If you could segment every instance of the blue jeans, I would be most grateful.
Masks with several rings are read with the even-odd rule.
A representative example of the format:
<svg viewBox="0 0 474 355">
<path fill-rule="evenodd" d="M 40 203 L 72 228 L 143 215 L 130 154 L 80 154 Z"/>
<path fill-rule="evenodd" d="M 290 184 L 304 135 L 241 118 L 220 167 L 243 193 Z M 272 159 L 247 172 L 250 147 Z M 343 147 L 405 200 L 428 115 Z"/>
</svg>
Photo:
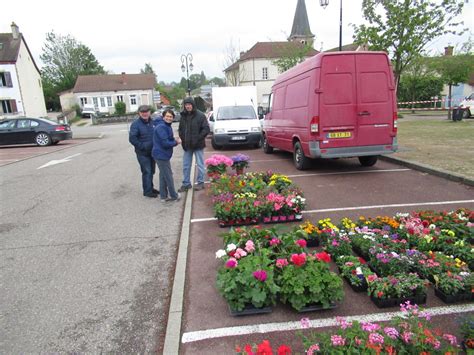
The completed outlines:
<svg viewBox="0 0 474 355">
<path fill-rule="evenodd" d="M 191 172 L 193 153 L 195 157 L 198 170 L 197 179 L 198 184 L 204 183 L 205 170 L 204 161 L 204 152 L 202 148 L 197 150 L 190 150 L 184 151 L 183 160 L 183 186 L 191 186 L 192 184 L 190 180 L 190 174 Z"/>
<path fill-rule="evenodd" d="M 140 165 L 141 170 L 142 174 L 142 181 L 143 193 L 144 195 L 151 194 L 154 187 L 153 184 L 153 176 L 155 172 L 155 162 L 153 158 L 154 157 L 138 154 L 137 155 L 137 159 Z"/>
<path fill-rule="evenodd" d="M 171 167 L 170 160 L 156 160 L 159 170 L 159 179 L 160 199 L 164 199 L 168 198 L 168 193 L 170 198 L 175 199 L 179 196 L 175 190 L 172 170 Z"/>
</svg>

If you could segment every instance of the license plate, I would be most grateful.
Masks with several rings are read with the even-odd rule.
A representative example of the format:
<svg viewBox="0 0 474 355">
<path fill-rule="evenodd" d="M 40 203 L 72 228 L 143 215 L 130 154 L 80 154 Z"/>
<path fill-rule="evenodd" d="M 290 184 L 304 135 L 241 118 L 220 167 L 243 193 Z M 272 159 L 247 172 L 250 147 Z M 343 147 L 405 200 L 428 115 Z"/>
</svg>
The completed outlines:
<svg viewBox="0 0 474 355">
<path fill-rule="evenodd" d="M 244 136 L 233 136 L 232 135 L 231 140 L 235 141 L 239 141 L 246 140 L 246 137 Z"/>
<path fill-rule="evenodd" d="M 350 138 L 351 136 L 351 132 L 332 132 L 327 134 L 327 138 Z"/>
</svg>

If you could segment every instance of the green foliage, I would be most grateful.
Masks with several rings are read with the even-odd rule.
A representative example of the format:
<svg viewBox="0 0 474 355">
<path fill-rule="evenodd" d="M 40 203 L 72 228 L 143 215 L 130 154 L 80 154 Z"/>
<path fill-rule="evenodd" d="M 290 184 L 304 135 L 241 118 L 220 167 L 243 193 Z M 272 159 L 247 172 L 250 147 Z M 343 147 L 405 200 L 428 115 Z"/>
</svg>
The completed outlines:
<svg viewBox="0 0 474 355">
<path fill-rule="evenodd" d="M 76 116 L 79 116 L 80 117 L 82 112 L 81 108 L 79 104 L 76 104 L 72 106 L 72 110 L 73 108 L 76 112 Z"/>
<path fill-rule="evenodd" d="M 463 54 L 452 56 L 443 56 L 432 58 L 430 62 L 430 66 L 439 74 L 443 83 L 449 85 L 459 85 L 457 84 L 468 82 L 470 76 L 474 71 L 474 55 L 470 53 Z"/>
<path fill-rule="evenodd" d="M 306 44 L 303 46 L 296 46 L 290 50 L 286 51 L 277 59 L 271 62 L 278 67 L 279 74 L 291 68 L 304 61 L 310 51 L 313 49 L 311 44 Z"/>
<path fill-rule="evenodd" d="M 154 74 L 156 77 L 156 74 L 153 69 L 152 65 L 149 63 L 145 63 L 145 64 L 144 68 L 140 70 L 140 73 L 143 74 Z"/>
<path fill-rule="evenodd" d="M 338 275 L 330 271 L 328 264 L 314 259 L 315 258 L 308 257 L 303 265 L 299 266 L 292 264 L 283 267 L 280 275 L 278 275 L 277 283 L 281 286 L 280 297 L 283 303 L 289 303 L 295 309 L 299 311 L 304 307 L 313 304 L 320 304 L 325 308 L 329 308 L 331 303 L 342 300 L 344 295 L 342 280 Z"/>
<path fill-rule="evenodd" d="M 473 286 L 474 286 L 474 275 L 470 273 L 458 274 L 447 272 L 448 273 L 439 274 L 434 276 L 437 288 L 447 295 L 470 294 Z"/>
<path fill-rule="evenodd" d="M 420 77 L 412 75 L 402 75 L 397 92 L 397 98 L 399 102 L 405 102 L 420 101 L 431 100 L 432 97 L 436 96 L 440 97 L 441 92 L 443 88 L 443 82 L 442 78 L 433 75 L 429 75 Z"/>
<path fill-rule="evenodd" d="M 48 108 L 55 108 L 59 107 L 59 98 L 57 94 L 62 91 L 73 88 L 77 79 L 78 75 L 101 74 L 105 73 L 104 69 L 99 63 L 89 48 L 78 41 L 73 37 L 69 35 L 66 36 L 58 35 L 52 31 L 46 34 L 46 40 L 40 58 L 44 64 L 42 71 L 42 76 L 44 93 Z"/>
<path fill-rule="evenodd" d="M 415 273 L 410 273 L 406 274 L 396 274 L 386 277 L 380 277 L 368 278 L 368 294 L 376 298 L 383 299 L 412 297 L 413 296 L 425 294 L 426 290 L 425 282 Z"/>
<path fill-rule="evenodd" d="M 369 23 L 354 27 L 355 32 L 354 37 L 357 44 L 367 44 L 371 50 L 387 51 L 391 55 L 397 87 L 402 73 L 410 62 L 419 55 L 429 42 L 445 34 L 457 34 L 456 29 L 462 24 L 455 21 L 462 10 L 464 1 L 456 0 L 445 0 L 438 2 L 411 0 L 363 0 L 362 7 L 364 19 Z"/>
<path fill-rule="evenodd" d="M 126 104 L 124 102 L 118 101 L 120 102 L 116 102 L 114 106 L 115 106 L 115 114 L 118 115 L 122 115 L 126 113 Z"/>
</svg>

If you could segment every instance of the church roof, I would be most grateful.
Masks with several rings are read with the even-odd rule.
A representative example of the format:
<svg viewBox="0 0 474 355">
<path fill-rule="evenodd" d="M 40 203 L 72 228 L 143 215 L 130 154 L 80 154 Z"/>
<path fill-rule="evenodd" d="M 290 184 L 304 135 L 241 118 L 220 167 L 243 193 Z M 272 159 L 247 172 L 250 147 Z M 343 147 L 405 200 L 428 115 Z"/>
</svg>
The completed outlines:
<svg viewBox="0 0 474 355">
<path fill-rule="evenodd" d="M 301 38 L 312 38 L 315 36 L 311 32 L 305 2 L 305 0 L 298 0 L 296 9 L 291 33 L 289 37 L 289 40 Z"/>
</svg>

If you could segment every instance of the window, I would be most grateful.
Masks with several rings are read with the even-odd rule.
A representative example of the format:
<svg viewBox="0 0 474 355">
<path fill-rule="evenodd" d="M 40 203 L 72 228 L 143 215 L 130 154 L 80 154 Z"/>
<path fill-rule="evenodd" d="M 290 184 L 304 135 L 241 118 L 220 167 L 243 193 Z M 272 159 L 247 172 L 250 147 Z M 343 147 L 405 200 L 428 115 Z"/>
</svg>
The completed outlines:
<svg viewBox="0 0 474 355">
<path fill-rule="evenodd" d="M 13 128 L 15 125 L 15 121 L 13 120 L 9 121 L 5 121 L 0 123 L 0 130 L 5 130 Z"/>
<path fill-rule="evenodd" d="M 12 83 L 11 74 L 10 72 L 0 72 L 0 87 L 13 87 Z"/>
<path fill-rule="evenodd" d="M 41 79 L 38 79 L 38 83 L 40 88 L 42 87 L 42 84 Z"/>
<path fill-rule="evenodd" d="M 106 107 L 105 104 L 105 98 L 104 97 L 100 97 L 100 103 L 101 107 Z"/>
<path fill-rule="evenodd" d="M 0 100 L 2 112 L 5 113 L 17 113 L 17 109 L 16 102 L 15 100 Z"/>
<path fill-rule="evenodd" d="M 112 98 L 113 97 L 109 96 L 107 98 L 107 105 L 108 107 L 112 107 L 113 106 L 112 103 Z"/>
<path fill-rule="evenodd" d="M 98 98 L 97 97 L 93 97 L 93 103 L 96 108 L 98 107 Z"/>
<path fill-rule="evenodd" d="M 87 97 L 81 97 L 80 100 L 81 106 L 83 106 L 88 103 L 87 101 Z"/>
<path fill-rule="evenodd" d="M 30 121 L 31 123 L 31 127 L 35 127 L 39 126 L 39 123 L 36 121 Z"/>
<path fill-rule="evenodd" d="M 132 105 L 136 105 L 137 103 L 136 95 L 130 95 L 130 104 Z"/>
<path fill-rule="evenodd" d="M 267 67 L 263 67 L 262 70 L 262 78 L 263 80 L 267 80 L 268 78 L 268 69 Z"/>
<path fill-rule="evenodd" d="M 121 95 L 117 95 L 117 101 L 119 102 L 123 102 L 124 100 L 123 101 L 123 96 Z"/>
<path fill-rule="evenodd" d="M 17 128 L 30 128 L 30 122 L 32 121 L 28 120 L 18 120 L 17 123 Z"/>
</svg>

